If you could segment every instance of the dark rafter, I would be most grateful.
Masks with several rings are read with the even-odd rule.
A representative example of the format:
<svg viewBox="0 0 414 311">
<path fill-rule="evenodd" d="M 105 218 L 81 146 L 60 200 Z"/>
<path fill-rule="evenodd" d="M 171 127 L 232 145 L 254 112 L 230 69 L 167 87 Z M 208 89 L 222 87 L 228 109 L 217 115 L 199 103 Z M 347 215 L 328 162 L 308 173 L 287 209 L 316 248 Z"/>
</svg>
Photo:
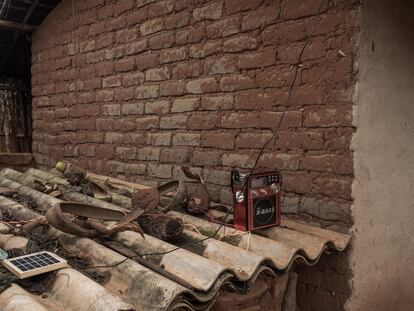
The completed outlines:
<svg viewBox="0 0 414 311">
<path fill-rule="evenodd" d="M 4 0 L 4 1 L 0 9 L 0 19 L 2 19 L 5 15 L 10 3 L 10 0 Z"/>
<path fill-rule="evenodd" d="M 2 60 L 0 66 L 0 76 L 2 72 L 16 43 L 21 33 L 21 30 L 15 30 L 13 41 L 12 41 L 6 54 Z M 37 5 L 39 1 L 40 0 L 35 0 L 31 5 L 22 22 L 21 25 L 25 26 L 26 23 L 32 14 Z"/>
<path fill-rule="evenodd" d="M 4 20 L 0 19 L 0 28 L 2 28 L 20 31 L 27 31 L 31 32 L 35 31 L 37 27 L 35 26 L 23 24 L 11 21 Z"/>
</svg>

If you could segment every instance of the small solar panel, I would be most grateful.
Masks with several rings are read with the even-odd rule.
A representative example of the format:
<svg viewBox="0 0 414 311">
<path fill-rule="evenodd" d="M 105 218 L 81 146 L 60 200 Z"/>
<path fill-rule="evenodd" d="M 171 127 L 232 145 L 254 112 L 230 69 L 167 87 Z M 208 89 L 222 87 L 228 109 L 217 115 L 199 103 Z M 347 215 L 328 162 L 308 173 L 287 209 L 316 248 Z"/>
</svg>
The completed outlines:
<svg viewBox="0 0 414 311">
<path fill-rule="evenodd" d="M 25 255 L 4 260 L 3 265 L 10 271 L 21 279 L 44 273 L 63 268 L 67 266 L 67 261 L 53 253 L 45 251 L 41 251 L 41 252 Z"/>
</svg>

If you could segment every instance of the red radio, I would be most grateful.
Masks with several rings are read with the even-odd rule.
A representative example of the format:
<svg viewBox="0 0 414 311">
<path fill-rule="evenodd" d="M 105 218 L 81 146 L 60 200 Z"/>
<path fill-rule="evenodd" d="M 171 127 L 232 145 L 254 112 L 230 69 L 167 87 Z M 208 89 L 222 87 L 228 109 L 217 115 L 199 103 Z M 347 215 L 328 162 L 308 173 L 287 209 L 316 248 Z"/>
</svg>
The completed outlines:
<svg viewBox="0 0 414 311">
<path fill-rule="evenodd" d="M 280 225 L 281 219 L 281 176 L 279 172 L 269 172 L 246 174 L 241 174 L 237 171 L 231 171 L 231 182 L 234 204 L 233 210 L 234 216 L 234 224 L 237 229 L 245 231 L 250 231 L 271 226 Z"/>
</svg>

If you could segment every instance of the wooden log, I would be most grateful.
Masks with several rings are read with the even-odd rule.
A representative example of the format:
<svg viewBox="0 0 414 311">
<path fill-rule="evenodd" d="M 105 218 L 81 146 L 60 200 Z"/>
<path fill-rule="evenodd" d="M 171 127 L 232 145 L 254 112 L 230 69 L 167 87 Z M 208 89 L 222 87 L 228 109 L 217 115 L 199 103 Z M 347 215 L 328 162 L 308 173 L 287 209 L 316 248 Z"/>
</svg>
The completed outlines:
<svg viewBox="0 0 414 311">
<path fill-rule="evenodd" d="M 143 225 L 144 232 L 148 234 L 163 240 L 170 241 L 174 240 L 182 233 L 183 227 L 182 222 L 174 217 L 155 211 L 151 211 L 140 216 L 137 220 L 138 224 Z M 37 204 L 41 204 L 42 210 L 46 210 L 49 208 L 62 201 L 53 197 L 33 189 L 29 187 L 34 187 L 34 182 L 35 178 L 13 170 L 11 169 L 3 169 L 0 173 L 0 185 L 6 186 L 28 195 L 34 199 Z M 71 201 L 93 205 L 104 208 L 119 210 L 127 213 L 130 212 L 116 205 L 104 201 L 98 200 L 80 193 L 75 192 L 65 193 L 65 198 Z M 157 213 L 161 214 L 157 217 L 153 215 Z M 14 179 L 12 181 L 6 178 Z"/>
<path fill-rule="evenodd" d="M 69 186 L 69 182 L 65 179 L 59 176 L 54 172 L 48 172 L 32 168 L 31 168 L 27 170 L 26 170 L 25 174 L 44 181 L 48 181 L 64 186 Z M 127 209 L 131 209 L 131 198 L 122 195 L 111 193 L 112 203 Z M 92 179 L 92 181 L 96 181 L 94 180 Z M 100 179 L 99 182 L 101 182 Z"/>
<path fill-rule="evenodd" d="M 87 204 L 93 205 L 104 208 L 116 210 L 120 210 L 124 212 L 128 212 L 129 211 L 116 205 L 103 201 L 94 198 L 84 194 L 78 192 L 70 191 L 70 188 L 64 189 L 63 187 L 63 195 L 66 200 L 71 201 Z M 11 169 L 4 169 L 0 171 L 0 176 L 4 177 L 17 182 L 22 185 L 27 186 L 31 188 L 35 188 L 34 182 L 36 178 L 32 177 Z M 52 198 L 54 197 L 48 196 Z"/>
<path fill-rule="evenodd" d="M 22 31 L 34 32 L 37 28 L 37 26 L 29 25 L 6 20 L 0 20 L 0 28 Z"/>
</svg>

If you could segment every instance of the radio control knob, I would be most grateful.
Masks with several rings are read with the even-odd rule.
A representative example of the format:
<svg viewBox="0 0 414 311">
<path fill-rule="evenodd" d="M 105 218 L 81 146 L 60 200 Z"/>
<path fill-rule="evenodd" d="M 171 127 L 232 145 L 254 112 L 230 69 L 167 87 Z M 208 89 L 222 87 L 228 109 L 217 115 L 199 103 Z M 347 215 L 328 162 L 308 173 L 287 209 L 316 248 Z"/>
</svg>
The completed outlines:
<svg viewBox="0 0 414 311">
<path fill-rule="evenodd" d="M 276 183 L 272 183 L 274 184 L 270 184 L 272 185 L 270 186 L 274 194 L 275 193 L 281 192 L 280 191 L 280 185 Z"/>
<path fill-rule="evenodd" d="M 236 190 L 235 197 L 235 198 L 238 203 L 242 203 L 244 200 L 244 195 L 242 191 L 238 190 L 237 192 Z"/>
</svg>

